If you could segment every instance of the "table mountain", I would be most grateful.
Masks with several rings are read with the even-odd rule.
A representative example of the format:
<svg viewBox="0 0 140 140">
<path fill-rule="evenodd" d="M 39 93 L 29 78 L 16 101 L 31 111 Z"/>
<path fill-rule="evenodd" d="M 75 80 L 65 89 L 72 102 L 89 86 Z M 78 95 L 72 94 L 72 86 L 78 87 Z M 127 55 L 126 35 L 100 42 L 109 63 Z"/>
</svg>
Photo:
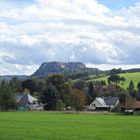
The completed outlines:
<svg viewBox="0 0 140 140">
<path fill-rule="evenodd" d="M 79 73 L 83 73 L 94 74 L 102 72 L 98 69 L 94 68 L 87 68 L 86 65 L 80 62 L 70 62 L 66 63 L 62 62 L 58 62 L 54 61 L 55 62 L 46 62 L 42 63 L 38 70 L 33 74 L 32 73 L 32 77 L 41 77 L 48 76 L 50 74 L 65 74 L 63 75 L 68 74 Z"/>
</svg>

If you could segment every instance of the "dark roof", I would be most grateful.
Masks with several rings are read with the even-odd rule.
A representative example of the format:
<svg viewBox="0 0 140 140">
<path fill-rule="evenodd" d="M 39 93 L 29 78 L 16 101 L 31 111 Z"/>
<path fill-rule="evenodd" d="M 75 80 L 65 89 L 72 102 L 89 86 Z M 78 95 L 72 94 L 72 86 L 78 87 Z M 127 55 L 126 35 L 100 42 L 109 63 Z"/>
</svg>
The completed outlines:
<svg viewBox="0 0 140 140">
<path fill-rule="evenodd" d="M 103 97 L 103 98 L 107 105 L 116 105 L 116 104 L 119 99 L 118 97 L 114 97 L 108 96 L 110 97 Z"/>
<path fill-rule="evenodd" d="M 17 94 L 16 99 L 18 103 L 19 101 L 24 95 L 25 94 L 21 92 Z"/>
<path fill-rule="evenodd" d="M 29 94 L 21 93 L 20 92 L 17 96 L 17 103 L 21 103 L 19 102 L 23 103 L 24 101 L 25 104 L 32 103 L 35 101 L 36 101 L 38 100 Z"/>
</svg>

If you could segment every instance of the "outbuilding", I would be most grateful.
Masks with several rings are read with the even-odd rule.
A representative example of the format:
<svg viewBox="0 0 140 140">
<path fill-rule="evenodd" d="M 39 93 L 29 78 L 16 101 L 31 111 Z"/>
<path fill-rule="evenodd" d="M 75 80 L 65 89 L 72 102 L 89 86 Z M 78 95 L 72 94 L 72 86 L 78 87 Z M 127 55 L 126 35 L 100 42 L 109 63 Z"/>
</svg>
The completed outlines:
<svg viewBox="0 0 140 140">
<path fill-rule="evenodd" d="M 38 100 L 34 97 L 27 93 L 19 93 L 17 96 L 17 97 L 18 110 L 24 110 L 31 109 L 35 109 L 36 106 L 37 108 L 38 104 Z"/>
<path fill-rule="evenodd" d="M 118 97 L 114 97 L 108 96 L 110 97 L 98 97 L 89 105 L 88 109 L 94 111 L 99 111 L 103 110 L 104 111 L 111 110 L 117 106 L 119 102 L 119 98 Z"/>
</svg>

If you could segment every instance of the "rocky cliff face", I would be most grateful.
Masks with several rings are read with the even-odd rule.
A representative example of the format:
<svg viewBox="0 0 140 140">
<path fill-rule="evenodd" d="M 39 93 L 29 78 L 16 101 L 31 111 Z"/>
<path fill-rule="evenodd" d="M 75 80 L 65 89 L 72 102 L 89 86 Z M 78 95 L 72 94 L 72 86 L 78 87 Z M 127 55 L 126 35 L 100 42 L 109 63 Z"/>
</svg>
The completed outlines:
<svg viewBox="0 0 140 140">
<path fill-rule="evenodd" d="M 55 62 L 48 62 L 42 63 L 38 70 L 31 76 L 38 77 L 46 76 L 50 74 L 58 74 L 73 73 L 77 73 L 85 71 L 87 69 L 85 64 L 78 62 L 70 62 L 66 63 L 62 62 L 58 62 L 54 61 Z M 97 68 L 96 70 L 98 70 Z"/>
</svg>

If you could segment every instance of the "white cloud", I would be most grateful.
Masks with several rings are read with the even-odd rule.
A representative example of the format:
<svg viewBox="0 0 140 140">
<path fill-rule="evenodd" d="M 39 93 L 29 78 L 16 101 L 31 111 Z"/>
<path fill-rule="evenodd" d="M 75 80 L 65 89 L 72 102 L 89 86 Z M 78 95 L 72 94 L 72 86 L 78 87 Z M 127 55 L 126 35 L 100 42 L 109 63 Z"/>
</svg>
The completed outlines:
<svg viewBox="0 0 140 140">
<path fill-rule="evenodd" d="M 36 0 L 35 3 L 30 4 L 23 7 L 12 7 L 8 10 L 3 8 L 0 11 L 0 62 L 2 62 L 3 69 L 0 73 L 10 73 L 6 66 L 6 65 L 10 66 L 14 69 L 16 69 L 18 74 L 25 73 L 28 71 L 28 74 L 32 72 L 35 68 L 31 65 L 38 65 L 45 61 L 59 60 L 57 61 L 81 61 L 85 63 L 100 64 L 99 66 L 109 64 L 109 65 L 116 64 L 120 65 L 139 64 L 140 38 L 140 3 L 135 4 L 135 6 L 127 8 L 123 8 L 118 10 L 112 10 L 99 3 L 95 0 L 60 0 L 40 0 Z M 33 69 L 33 70 L 28 69 L 28 65 L 29 67 Z"/>
<path fill-rule="evenodd" d="M 109 70 L 115 68 L 122 68 L 124 70 L 136 68 L 140 68 L 140 64 L 134 65 L 115 65 L 111 64 L 113 65 L 109 64 L 99 64 L 101 65 L 91 64 L 89 63 L 85 65 L 90 68 L 99 68 L 101 70 Z"/>
<path fill-rule="evenodd" d="M 3 75 L 12 75 L 10 74 L 14 75 L 18 75 L 16 74 L 23 75 L 29 75 L 35 72 L 36 69 L 38 69 L 39 65 L 25 65 L 13 64 L 12 66 L 9 64 L 5 64 L 7 65 L 3 64 L 3 66 L 0 70 L 0 74 Z"/>
</svg>

